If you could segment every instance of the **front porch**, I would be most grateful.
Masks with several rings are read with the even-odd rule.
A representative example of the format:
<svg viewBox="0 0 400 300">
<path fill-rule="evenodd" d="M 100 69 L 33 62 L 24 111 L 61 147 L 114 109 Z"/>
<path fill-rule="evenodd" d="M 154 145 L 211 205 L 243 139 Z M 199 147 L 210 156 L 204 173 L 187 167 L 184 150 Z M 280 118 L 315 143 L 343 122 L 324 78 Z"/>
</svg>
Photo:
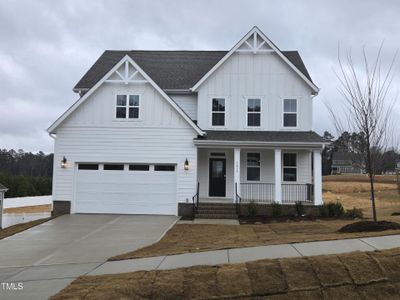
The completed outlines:
<svg viewBox="0 0 400 300">
<path fill-rule="evenodd" d="M 253 201 L 257 203 L 267 204 L 271 203 L 292 204 L 299 202 L 311 205 L 318 205 L 322 203 L 321 147 L 317 148 L 269 147 L 198 147 L 198 154 L 197 171 L 199 186 L 198 197 L 200 203 L 235 203 L 239 201 L 243 203 Z"/>
</svg>

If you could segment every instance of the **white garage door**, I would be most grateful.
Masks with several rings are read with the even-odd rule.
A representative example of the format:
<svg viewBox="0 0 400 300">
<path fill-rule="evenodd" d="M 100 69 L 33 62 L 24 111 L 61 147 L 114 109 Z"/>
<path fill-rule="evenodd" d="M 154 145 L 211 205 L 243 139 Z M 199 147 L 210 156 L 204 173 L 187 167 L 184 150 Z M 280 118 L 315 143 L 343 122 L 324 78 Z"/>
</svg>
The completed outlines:
<svg viewBox="0 0 400 300">
<path fill-rule="evenodd" d="M 176 215 L 177 206 L 176 195 L 176 170 L 175 165 L 133 164 L 102 164 L 78 164 L 76 180 L 75 209 L 76 213 L 104 213 L 127 214 L 157 214 Z"/>
</svg>

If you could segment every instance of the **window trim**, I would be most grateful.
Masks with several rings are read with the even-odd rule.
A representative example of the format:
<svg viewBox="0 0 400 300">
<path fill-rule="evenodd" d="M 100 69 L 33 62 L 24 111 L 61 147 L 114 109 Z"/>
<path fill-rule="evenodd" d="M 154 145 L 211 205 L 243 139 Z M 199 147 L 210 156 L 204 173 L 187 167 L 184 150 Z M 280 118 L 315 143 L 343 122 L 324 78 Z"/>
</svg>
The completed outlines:
<svg viewBox="0 0 400 300">
<path fill-rule="evenodd" d="M 285 129 L 298 129 L 299 127 L 299 97 L 287 97 L 282 99 L 282 128 Z M 286 114 L 296 114 L 296 126 L 285 126 L 284 121 L 284 115 Z M 290 112 L 286 113 L 284 107 L 285 100 L 296 100 L 296 112 Z"/>
<path fill-rule="evenodd" d="M 245 99 L 245 115 L 246 113 L 245 122 L 245 127 L 248 129 L 258 129 L 263 127 L 262 115 L 263 111 L 263 97 L 261 96 L 246 96 Z M 249 112 L 253 114 L 259 113 L 260 115 L 260 125 L 258 126 L 249 126 L 248 123 L 248 117 L 249 113 L 248 108 L 248 103 L 249 99 L 259 99 L 260 101 L 260 112 Z"/>
<path fill-rule="evenodd" d="M 116 94 L 115 92 L 114 111 L 114 120 L 117 121 L 128 122 L 141 121 L 142 119 L 142 94 L 140 93 L 121 93 L 117 92 Z M 130 106 L 129 103 L 129 96 L 138 96 L 139 98 L 139 105 L 137 106 Z M 122 95 L 126 96 L 127 101 L 125 106 L 117 106 L 117 97 L 119 96 Z M 117 108 L 120 107 L 125 107 L 126 111 L 126 117 L 124 118 L 117 118 Z M 138 108 L 138 118 L 129 118 L 129 108 Z"/>
<path fill-rule="evenodd" d="M 262 157 L 262 153 L 257 151 L 247 151 L 246 154 L 245 158 L 246 164 L 246 182 L 261 182 L 261 173 Z M 248 177 L 248 167 L 249 169 L 248 162 L 248 154 L 252 153 L 251 154 L 255 153 L 259 154 L 260 158 L 259 163 L 260 161 L 260 165 L 258 167 L 254 166 L 250 166 L 250 168 L 258 168 L 260 173 L 259 180 L 249 180 Z"/>
<path fill-rule="evenodd" d="M 282 174 L 282 179 L 281 179 L 283 183 L 287 183 L 290 184 L 290 183 L 294 184 L 298 183 L 298 161 L 299 163 L 298 156 L 299 158 L 298 152 L 282 152 L 281 170 Z M 296 167 L 289 166 L 287 167 L 284 166 L 284 154 L 295 154 L 296 156 Z M 296 180 L 294 181 L 288 181 L 284 180 L 284 170 L 285 168 L 289 168 L 296 169 Z"/>
<path fill-rule="evenodd" d="M 213 128 L 227 128 L 227 118 L 228 104 L 229 100 L 227 96 L 211 95 L 209 101 L 209 109 L 210 127 Z M 213 104 L 212 106 L 213 99 L 218 99 L 216 98 L 224 99 L 225 101 L 225 111 L 223 112 L 224 114 L 224 125 L 213 125 Z M 216 113 L 218 113 L 217 111 Z M 220 113 L 222 113 L 221 111 Z"/>
</svg>

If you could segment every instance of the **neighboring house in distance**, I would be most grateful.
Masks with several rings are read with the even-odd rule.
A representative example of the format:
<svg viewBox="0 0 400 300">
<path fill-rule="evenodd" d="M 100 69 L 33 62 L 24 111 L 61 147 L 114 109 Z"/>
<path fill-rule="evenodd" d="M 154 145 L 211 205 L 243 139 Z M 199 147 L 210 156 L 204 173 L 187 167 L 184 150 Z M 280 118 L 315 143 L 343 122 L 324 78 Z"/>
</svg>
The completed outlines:
<svg viewBox="0 0 400 300">
<path fill-rule="evenodd" d="M 338 174 L 361 174 L 365 173 L 365 168 L 354 162 L 350 153 L 342 152 L 334 152 L 332 158 L 332 165 L 331 169 L 333 175 Z"/>
<path fill-rule="evenodd" d="M 229 51 L 105 51 L 73 89 L 81 96 L 48 130 L 55 140 L 53 195 L 55 210 L 65 210 L 76 213 L 178 214 L 180 203 L 191 203 L 199 185 L 199 201 L 234 203 L 239 194 L 243 201 L 279 202 L 285 204 L 299 202 L 322 204 L 321 151 L 326 141 L 312 130 L 313 100 L 319 90 L 312 80 L 297 51 L 281 51 L 255 26 Z"/>
</svg>

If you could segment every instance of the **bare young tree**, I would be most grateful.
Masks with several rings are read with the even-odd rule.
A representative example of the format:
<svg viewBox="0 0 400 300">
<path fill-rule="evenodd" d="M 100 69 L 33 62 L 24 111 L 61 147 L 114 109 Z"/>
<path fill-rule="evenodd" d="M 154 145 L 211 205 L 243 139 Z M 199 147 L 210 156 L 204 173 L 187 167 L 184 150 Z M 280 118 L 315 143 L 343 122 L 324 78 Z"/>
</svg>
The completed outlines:
<svg viewBox="0 0 400 300">
<path fill-rule="evenodd" d="M 391 115 L 395 99 L 389 92 L 393 78 L 393 68 L 397 53 L 394 55 L 388 66 L 384 69 L 381 57 L 382 44 L 374 60 L 369 60 L 364 48 L 362 54 L 362 64 L 361 68 L 357 68 L 349 52 L 343 60 L 339 50 L 338 54 L 339 71 L 335 73 L 339 81 L 339 90 L 344 99 L 343 104 L 339 109 L 335 103 L 335 107 L 328 105 L 328 109 L 334 122 L 337 131 L 340 136 L 344 131 L 351 132 L 362 133 L 365 138 L 365 148 L 362 152 L 367 174 L 369 175 L 370 191 L 370 195 L 373 213 L 373 220 L 377 221 L 376 207 L 375 202 L 375 167 L 377 166 L 379 153 L 385 150 L 390 144 L 393 133 L 393 129 L 391 119 Z"/>
</svg>

